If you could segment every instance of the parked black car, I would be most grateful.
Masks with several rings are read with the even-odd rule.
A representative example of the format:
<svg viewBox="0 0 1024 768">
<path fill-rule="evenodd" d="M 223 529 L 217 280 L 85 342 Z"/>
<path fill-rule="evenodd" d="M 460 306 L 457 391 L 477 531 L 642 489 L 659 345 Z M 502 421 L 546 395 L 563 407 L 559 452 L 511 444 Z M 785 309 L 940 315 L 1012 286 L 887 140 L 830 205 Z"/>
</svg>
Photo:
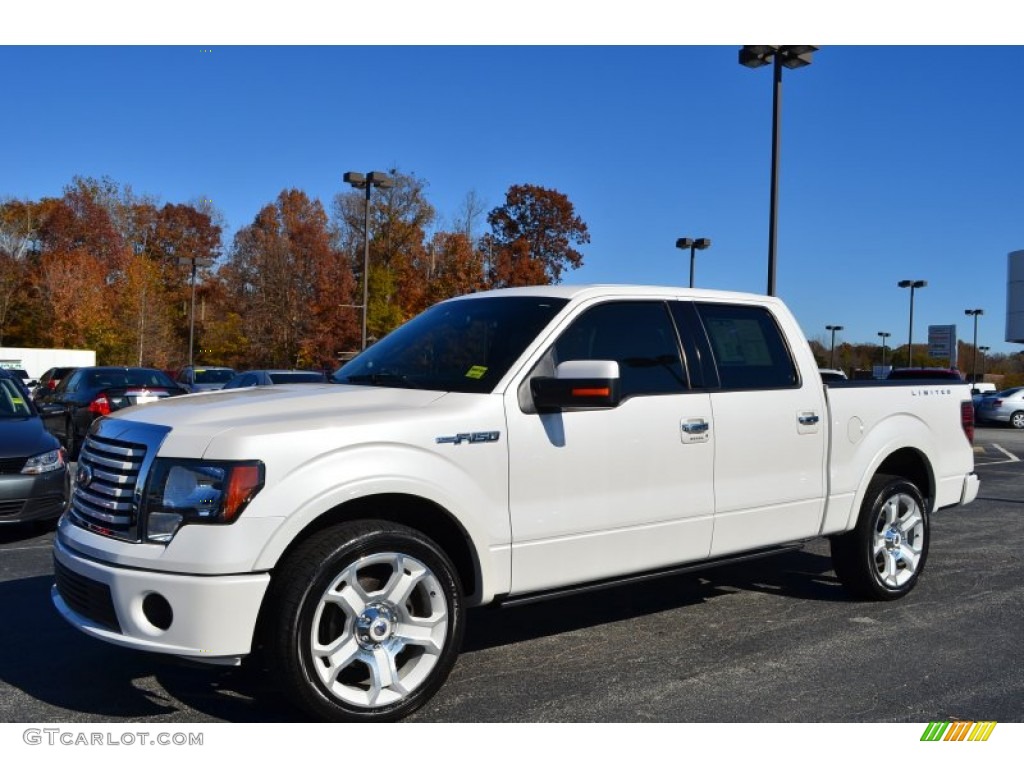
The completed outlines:
<svg viewBox="0 0 1024 768">
<path fill-rule="evenodd" d="M 65 452 L 56 437 L 47 432 L 26 388 L 16 376 L 7 371 L 0 370 L 0 525 L 45 520 L 57 517 L 63 512 L 70 494 L 70 481 Z"/>
<path fill-rule="evenodd" d="M 164 372 L 154 369 L 101 366 L 77 368 L 52 391 L 41 396 L 37 404 L 48 429 L 64 443 L 70 461 L 77 460 L 79 449 L 93 421 L 116 410 L 171 396 L 186 394 L 187 390 L 176 384 Z"/>
<path fill-rule="evenodd" d="M 54 391 L 62 379 L 72 371 L 75 367 L 51 367 L 40 377 L 35 388 L 32 391 L 33 400 L 37 401 L 46 391 Z"/>
</svg>

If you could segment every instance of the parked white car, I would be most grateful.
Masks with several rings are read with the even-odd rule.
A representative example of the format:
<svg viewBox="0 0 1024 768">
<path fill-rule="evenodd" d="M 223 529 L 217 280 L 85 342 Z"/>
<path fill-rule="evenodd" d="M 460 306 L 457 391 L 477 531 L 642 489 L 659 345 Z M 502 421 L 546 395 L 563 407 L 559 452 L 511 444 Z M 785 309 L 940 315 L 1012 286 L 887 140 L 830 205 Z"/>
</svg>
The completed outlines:
<svg viewBox="0 0 1024 768">
<path fill-rule="evenodd" d="M 126 647 L 225 665 L 260 650 L 290 698 L 321 718 L 365 721 L 401 718 L 425 703 L 444 682 L 457 657 L 469 606 L 531 601 L 779 552 L 821 536 L 830 537 L 836 573 L 852 595 L 890 601 L 914 589 L 928 558 L 931 513 L 974 500 L 980 484 L 973 470 L 973 415 L 968 384 L 953 381 L 876 385 L 848 381 L 824 388 L 812 351 L 783 303 L 773 297 L 659 287 L 548 287 L 484 292 L 437 304 L 341 367 L 331 384 L 257 388 L 176 398 L 114 413 L 96 423 L 82 449 L 73 501 L 56 534 L 54 604 L 69 622 L 93 637 Z"/>
</svg>

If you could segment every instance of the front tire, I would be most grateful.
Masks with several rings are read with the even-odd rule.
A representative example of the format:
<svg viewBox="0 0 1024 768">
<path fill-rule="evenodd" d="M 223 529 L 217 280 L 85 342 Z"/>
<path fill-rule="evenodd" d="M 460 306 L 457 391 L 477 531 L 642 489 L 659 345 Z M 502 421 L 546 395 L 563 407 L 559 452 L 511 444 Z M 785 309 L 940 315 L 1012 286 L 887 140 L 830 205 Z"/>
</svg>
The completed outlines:
<svg viewBox="0 0 1024 768">
<path fill-rule="evenodd" d="M 911 482 L 894 476 L 878 475 L 871 482 L 865 495 L 857 525 L 853 531 L 831 538 L 831 548 L 835 572 L 845 587 L 854 597 L 876 600 L 893 600 L 908 594 L 916 584 L 925 566 L 929 546 L 930 528 L 928 510 L 919 489 Z"/>
<path fill-rule="evenodd" d="M 383 521 L 361 521 L 340 524 L 325 530 L 297 547 L 280 565 L 271 584 L 267 661 L 276 674 L 283 689 L 298 706 L 331 721 L 389 721 L 403 718 L 422 706 L 443 684 L 456 660 L 463 635 L 465 609 L 459 577 L 449 558 L 433 541 L 414 529 Z"/>
<path fill-rule="evenodd" d="M 1013 413 L 1010 418 L 1009 422 L 1011 426 L 1017 429 L 1024 429 L 1024 411 L 1019 411 Z"/>
</svg>

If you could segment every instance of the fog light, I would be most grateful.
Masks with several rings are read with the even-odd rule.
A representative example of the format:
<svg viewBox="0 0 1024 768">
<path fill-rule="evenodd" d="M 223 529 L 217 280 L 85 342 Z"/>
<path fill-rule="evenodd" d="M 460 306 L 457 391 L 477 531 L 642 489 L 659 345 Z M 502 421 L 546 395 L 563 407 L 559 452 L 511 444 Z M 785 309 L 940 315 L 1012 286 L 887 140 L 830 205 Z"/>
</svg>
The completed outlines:
<svg viewBox="0 0 1024 768">
<path fill-rule="evenodd" d="M 144 599 L 142 605 L 143 614 L 150 623 L 155 627 L 161 630 L 165 631 L 171 626 L 173 619 L 173 612 L 169 603 L 162 595 L 155 593 L 150 593 Z"/>
</svg>

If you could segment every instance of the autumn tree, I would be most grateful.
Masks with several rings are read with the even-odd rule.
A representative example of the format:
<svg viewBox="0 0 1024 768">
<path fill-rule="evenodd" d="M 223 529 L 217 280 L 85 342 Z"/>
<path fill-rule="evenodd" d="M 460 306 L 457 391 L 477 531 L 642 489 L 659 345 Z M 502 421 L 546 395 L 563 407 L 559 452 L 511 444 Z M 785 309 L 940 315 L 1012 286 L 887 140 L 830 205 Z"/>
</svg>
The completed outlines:
<svg viewBox="0 0 1024 768">
<path fill-rule="evenodd" d="M 26 202 L 11 200 L 0 205 L 0 345 L 3 345 L 9 318 L 18 308 L 19 300 L 26 294 L 26 285 L 29 274 L 29 257 L 35 242 L 35 229 L 33 217 L 33 206 Z"/>
<path fill-rule="evenodd" d="M 481 248 L 487 256 L 489 281 L 495 287 L 519 286 L 541 283 L 560 283 L 564 270 L 582 267 L 583 256 L 574 246 L 590 243 L 588 227 L 577 214 L 567 196 L 555 190 L 533 185 L 512 185 L 506 194 L 506 203 L 490 211 L 487 218 L 492 231 L 483 238 Z"/>
<path fill-rule="evenodd" d="M 236 234 L 230 260 L 221 273 L 229 294 L 236 304 L 243 326 L 235 332 L 251 341 L 248 351 L 249 364 L 258 367 L 330 367 L 336 364 L 338 353 L 356 348 L 358 336 L 357 314 L 352 310 L 354 282 L 346 256 L 332 245 L 327 216 L 320 202 L 295 189 L 281 191 L 275 202 L 264 207 L 250 224 Z"/>
<path fill-rule="evenodd" d="M 426 288 L 420 266 L 428 257 L 426 245 L 428 231 L 436 219 L 436 211 L 426 197 L 426 181 L 392 168 L 389 173 L 394 183 L 390 188 L 375 188 L 371 196 L 368 334 L 379 338 L 415 314 L 423 303 Z M 358 285 L 362 286 L 364 220 L 366 199 L 362 191 L 348 191 L 336 196 L 334 202 L 334 223 L 337 246 L 347 254 Z"/>
</svg>

